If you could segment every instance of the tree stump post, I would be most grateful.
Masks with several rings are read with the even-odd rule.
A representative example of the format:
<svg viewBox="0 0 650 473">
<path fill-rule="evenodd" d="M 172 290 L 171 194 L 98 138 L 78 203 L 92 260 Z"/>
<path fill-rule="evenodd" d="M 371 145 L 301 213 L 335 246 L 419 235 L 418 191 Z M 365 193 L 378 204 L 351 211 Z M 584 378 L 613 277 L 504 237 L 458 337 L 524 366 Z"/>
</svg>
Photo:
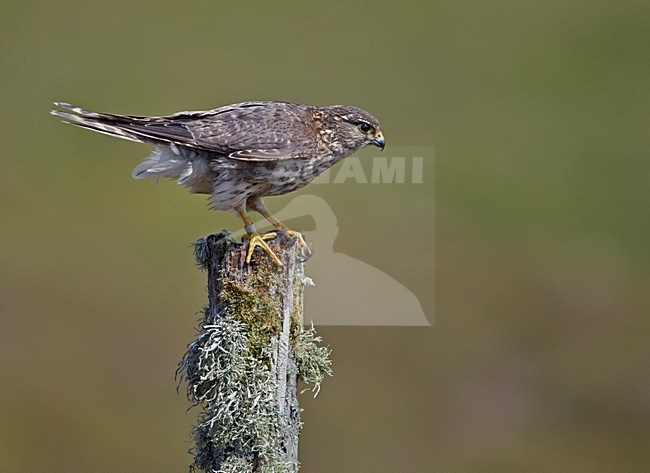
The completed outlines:
<svg viewBox="0 0 650 473">
<path fill-rule="evenodd" d="M 293 238 L 281 233 L 269 244 L 284 264 L 277 268 L 261 250 L 257 250 L 250 265 L 245 263 L 247 245 L 236 243 L 226 231 L 196 241 L 194 248 L 197 264 L 208 273 L 208 304 L 199 323 L 197 338 L 188 345 L 188 350 L 179 364 L 178 373 L 187 385 L 187 396 L 191 403 L 201 409 L 197 426 L 193 427 L 192 471 L 228 473 L 263 472 L 298 472 L 298 438 L 301 425 L 297 392 L 298 380 L 304 381 L 317 393 L 324 376 L 331 373 L 328 347 L 318 347 L 320 340 L 313 328 L 303 329 L 303 289 L 312 282 L 304 274 L 303 257 Z"/>
</svg>

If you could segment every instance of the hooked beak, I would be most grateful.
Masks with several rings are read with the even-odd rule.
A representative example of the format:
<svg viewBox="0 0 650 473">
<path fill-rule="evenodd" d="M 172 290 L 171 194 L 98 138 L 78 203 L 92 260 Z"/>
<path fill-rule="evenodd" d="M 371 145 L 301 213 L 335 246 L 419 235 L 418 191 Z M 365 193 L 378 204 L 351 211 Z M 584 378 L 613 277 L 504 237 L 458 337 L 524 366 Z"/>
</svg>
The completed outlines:
<svg viewBox="0 0 650 473">
<path fill-rule="evenodd" d="M 375 135 L 374 139 L 372 140 L 373 144 L 380 148 L 383 151 L 385 147 L 385 139 L 382 133 L 383 132 L 377 132 Z"/>
</svg>

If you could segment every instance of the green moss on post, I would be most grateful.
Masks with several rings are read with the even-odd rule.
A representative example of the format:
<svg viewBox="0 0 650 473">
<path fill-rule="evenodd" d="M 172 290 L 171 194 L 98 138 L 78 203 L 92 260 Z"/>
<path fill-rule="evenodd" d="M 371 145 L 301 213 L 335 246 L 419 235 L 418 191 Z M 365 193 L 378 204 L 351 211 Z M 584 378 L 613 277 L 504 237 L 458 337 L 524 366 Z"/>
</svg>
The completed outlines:
<svg viewBox="0 0 650 473">
<path fill-rule="evenodd" d="M 202 410 L 198 423 L 193 429 L 194 445 L 192 470 L 208 472 L 256 472 L 281 473 L 298 471 L 298 437 L 301 424 L 297 393 L 298 379 L 304 381 L 317 393 L 324 376 L 330 373 L 329 349 L 317 346 L 320 341 L 313 329 L 303 330 L 303 289 L 311 281 L 305 277 L 300 251 L 292 238 L 280 233 L 270 244 L 285 266 L 276 268 L 261 251 L 257 250 L 250 265 L 245 264 L 245 246 L 233 241 L 226 231 L 200 240 L 194 245 L 197 264 L 208 272 L 209 303 L 200 322 L 196 340 L 191 343 L 179 366 L 178 373 L 186 381 L 188 399 Z"/>
</svg>

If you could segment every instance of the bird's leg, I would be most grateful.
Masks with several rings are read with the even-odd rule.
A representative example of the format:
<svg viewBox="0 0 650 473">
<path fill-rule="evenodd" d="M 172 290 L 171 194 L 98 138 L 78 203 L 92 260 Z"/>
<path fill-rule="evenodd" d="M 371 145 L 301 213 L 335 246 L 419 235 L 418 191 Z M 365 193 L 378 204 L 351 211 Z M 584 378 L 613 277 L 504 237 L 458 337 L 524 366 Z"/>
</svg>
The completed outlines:
<svg viewBox="0 0 650 473">
<path fill-rule="evenodd" d="M 297 238 L 298 245 L 304 248 L 308 248 L 308 246 L 300 232 L 292 230 L 280 221 L 274 216 L 270 212 L 266 207 L 262 198 L 260 197 L 250 197 L 247 201 L 247 208 L 250 208 L 256 211 L 266 218 L 273 226 L 291 236 Z"/>
<path fill-rule="evenodd" d="M 265 240 L 274 238 L 278 235 L 274 232 L 263 234 L 259 234 L 256 229 L 251 219 L 245 210 L 238 210 L 245 224 L 245 229 L 247 233 L 242 239 L 248 240 L 249 246 L 246 257 L 246 263 L 250 264 L 255 247 L 259 246 L 264 250 L 277 266 L 283 266 L 280 260 L 268 245 Z"/>
</svg>

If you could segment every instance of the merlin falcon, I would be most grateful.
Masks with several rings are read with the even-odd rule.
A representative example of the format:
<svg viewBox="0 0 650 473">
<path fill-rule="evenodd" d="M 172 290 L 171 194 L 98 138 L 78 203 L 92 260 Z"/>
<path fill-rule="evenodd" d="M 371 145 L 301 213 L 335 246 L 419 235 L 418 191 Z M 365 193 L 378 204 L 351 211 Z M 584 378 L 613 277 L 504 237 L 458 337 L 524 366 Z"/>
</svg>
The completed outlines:
<svg viewBox="0 0 650 473">
<path fill-rule="evenodd" d="M 264 204 L 263 197 L 282 195 L 301 188 L 337 162 L 369 144 L 384 148 L 385 142 L 379 121 L 363 109 L 341 105 L 321 107 L 274 101 L 237 103 L 207 111 L 191 111 L 156 117 L 122 115 L 92 112 L 66 103 L 54 103 L 60 109 L 50 112 L 68 123 L 113 136 L 150 145 L 153 152 L 131 172 L 136 180 L 148 177 L 174 179 L 192 193 L 209 194 L 212 209 L 238 212 L 244 222 L 248 244 L 246 262 L 250 263 L 255 248 L 260 246 L 279 267 L 282 263 L 265 241 L 277 237 L 275 232 L 259 234 L 249 215 L 250 210 L 259 212 L 278 230 L 297 238 L 300 245 L 306 247 L 301 234 L 290 229 L 271 214 Z"/>
</svg>

